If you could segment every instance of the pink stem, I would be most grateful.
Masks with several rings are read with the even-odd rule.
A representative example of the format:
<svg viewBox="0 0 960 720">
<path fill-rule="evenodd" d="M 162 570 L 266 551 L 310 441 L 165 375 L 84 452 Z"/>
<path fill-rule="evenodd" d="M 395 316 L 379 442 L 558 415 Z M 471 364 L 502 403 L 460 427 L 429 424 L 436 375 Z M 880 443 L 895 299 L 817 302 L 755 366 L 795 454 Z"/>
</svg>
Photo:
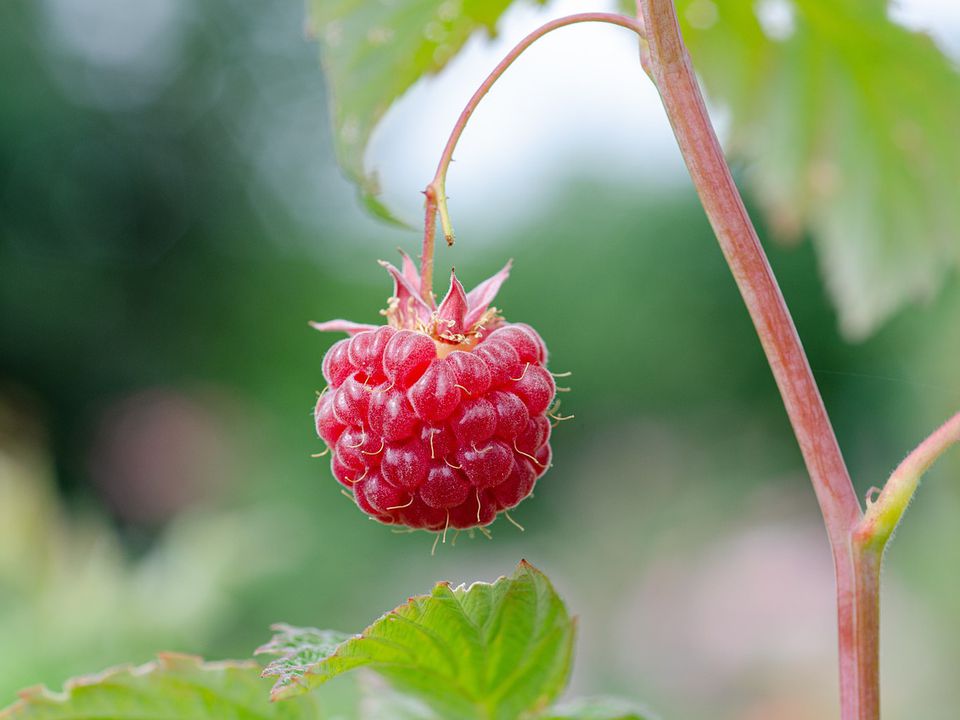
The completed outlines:
<svg viewBox="0 0 960 720">
<path fill-rule="evenodd" d="M 841 706 L 843 720 L 880 720 L 879 638 L 880 618 L 880 577 L 882 554 L 853 541 L 852 548 L 855 588 L 855 616 L 853 620 L 854 634 L 852 652 L 854 656 L 848 659 L 848 676 L 844 678 L 841 664 Z M 840 615 L 840 623 L 845 619 Z"/>
<path fill-rule="evenodd" d="M 436 216 L 437 210 L 436 193 L 432 184 L 424 191 L 425 199 L 425 222 L 424 237 L 420 261 L 420 296 L 433 308 L 433 276 L 434 252 L 436 229 Z"/>
<path fill-rule="evenodd" d="M 879 717 L 877 705 L 876 584 L 864 569 L 864 558 L 855 555 L 850 538 L 861 517 L 861 509 L 813 375 L 789 312 L 735 184 L 711 124 L 680 32 L 672 0 L 640 0 L 638 7 L 643 20 L 647 45 L 642 54 L 645 68 L 655 82 L 696 189 L 751 316 L 780 391 L 814 487 L 833 550 L 837 584 L 841 706 L 843 720 L 875 720 Z"/>
</svg>

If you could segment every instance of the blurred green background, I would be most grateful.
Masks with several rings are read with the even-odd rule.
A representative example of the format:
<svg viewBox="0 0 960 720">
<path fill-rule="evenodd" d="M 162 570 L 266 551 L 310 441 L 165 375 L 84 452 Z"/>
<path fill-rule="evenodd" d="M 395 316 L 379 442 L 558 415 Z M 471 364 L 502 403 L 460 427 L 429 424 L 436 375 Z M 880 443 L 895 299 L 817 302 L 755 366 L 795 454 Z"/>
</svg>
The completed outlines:
<svg viewBox="0 0 960 720">
<path fill-rule="evenodd" d="M 562 408 L 577 418 L 554 431 L 554 468 L 515 514 L 526 533 L 498 520 L 491 541 L 463 536 L 431 556 L 432 535 L 396 534 L 369 521 L 341 495 L 314 435 L 310 414 L 321 380 L 320 358 L 335 338 L 311 332 L 306 321 L 340 317 L 373 322 L 390 288 L 375 259 L 417 249 L 417 236 L 367 219 L 334 164 L 316 47 L 301 38 L 302 7 L 211 0 L 166 23 L 164 34 L 121 33 L 129 45 L 99 55 L 70 34 L 71 22 L 83 22 L 83 4 L 12 2 L 0 4 L 0 707 L 22 687 L 149 658 L 157 649 L 246 658 L 277 621 L 354 630 L 437 580 L 493 579 L 525 556 L 552 577 L 581 621 L 574 691 L 619 693 L 648 702 L 665 717 L 817 719 L 832 716 L 835 702 L 832 570 L 813 495 L 759 344 L 691 188 L 600 182 L 596 173 L 572 174 L 537 215 L 476 245 L 484 227 L 461 228 L 461 243 L 437 259 L 474 283 L 515 257 L 514 273 L 498 299 L 508 318 L 536 325 L 550 347 L 552 370 L 574 372 Z M 852 345 L 841 339 L 808 242 L 785 248 L 766 242 L 861 494 L 882 481 L 906 450 L 960 406 L 960 285 L 955 278 L 925 306 L 905 309 L 866 342 Z M 886 718 L 956 718 L 960 637 L 960 458 L 955 454 L 932 471 L 887 558 L 882 647 Z M 171 3 L 151 3 L 139 12 L 170 12 Z"/>
</svg>

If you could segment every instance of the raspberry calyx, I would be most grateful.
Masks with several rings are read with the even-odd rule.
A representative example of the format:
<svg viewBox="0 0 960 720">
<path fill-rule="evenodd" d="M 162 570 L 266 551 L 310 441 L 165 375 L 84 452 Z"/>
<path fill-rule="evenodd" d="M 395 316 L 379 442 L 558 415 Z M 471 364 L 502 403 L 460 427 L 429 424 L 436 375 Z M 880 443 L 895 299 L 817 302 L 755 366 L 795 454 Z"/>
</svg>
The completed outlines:
<svg viewBox="0 0 960 720">
<path fill-rule="evenodd" d="M 449 291 L 437 307 L 431 293 L 421 297 L 419 274 L 410 257 L 403 253 L 403 270 L 381 261 L 395 282 L 394 293 L 383 313 L 388 324 L 380 326 L 338 320 L 310 324 L 320 331 L 342 331 L 351 336 L 334 344 L 323 357 L 322 370 L 328 385 L 318 399 L 315 410 L 316 431 L 332 451 L 332 474 L 351 492 L 360 509 L 380 522 L 433 531 L 484 527 L 528 496 L 551 462 L 549 413 L 557 388 L 546 367 L 548 349 L 530 325 L 507 322 L 491 304 L 510 271 L 510 264 L 468 293 L 452 271 Z"/>
</svg>

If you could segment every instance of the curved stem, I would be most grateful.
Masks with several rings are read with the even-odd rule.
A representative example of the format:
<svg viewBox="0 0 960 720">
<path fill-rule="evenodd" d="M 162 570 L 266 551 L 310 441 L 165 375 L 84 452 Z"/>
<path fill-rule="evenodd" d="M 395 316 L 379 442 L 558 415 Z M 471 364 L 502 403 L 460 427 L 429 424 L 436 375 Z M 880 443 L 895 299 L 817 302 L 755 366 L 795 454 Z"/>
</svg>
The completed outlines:
<svg viewBox="0 0 960 720">
<path fill-rule="evenodd" d="M 777 383 L 807 467 L 823 515 L 834 556 L 837 590 L 842 719 L 873 720 L 879 717 L 876 705 L 862 703 L 862 697 L 876 697 L 877 667 L 876 643 L 865 639 L 876 634 L 876 627 L 867 628 L 857 619 L 871 615 L 876 596 L 858 580 L 861 566 L 850 539 L 861 517 L 861 509 L 809 364 L 784 300 L 728 168 L 714 132 L 679 29 L 672 0 L 638 0 L 638 10 L 643 19 L 647 43 L 641 55 L 646 70 L 656 84 L 695 187 L 749 311 Z"/>
<path fill-rule="evenodd" d="M 940 456 L 952 446 L 960 443 L 960 413 L 957 413 L 927 438 L 904 459 L 889 478 L 879 496 L 868 508 L 856 531 L 855 539 L 865 547 L 881 552 L 898 524 L 918 486 L 921 478 Z"/>
<path fill-rule="evenodd" d="M 421 294 L 427 301 L 432 292 L 433 261 L 437 216 L 438 212 L 442 229 L 447 245 L 453 245 L 454 233 L 449 214 L 445 189 L 446 177 L 456 146 L 470 118 L 483 98 L 502 75 L 524 51 L 544 35 L 560 28 L 580 23 L 599 22 L 620 26 L 631 30 L 643 37 L 642 25 L 633 18 L 612 13 L 588 12 L 563 17 L 546 23 L 523 38 L 501 61 L 487 77 L 470 99 L 458 119 L 442 153 L 434 178 L 425 190 L 426 202 L 424 239 L 421 257 Z"/>
</svg>

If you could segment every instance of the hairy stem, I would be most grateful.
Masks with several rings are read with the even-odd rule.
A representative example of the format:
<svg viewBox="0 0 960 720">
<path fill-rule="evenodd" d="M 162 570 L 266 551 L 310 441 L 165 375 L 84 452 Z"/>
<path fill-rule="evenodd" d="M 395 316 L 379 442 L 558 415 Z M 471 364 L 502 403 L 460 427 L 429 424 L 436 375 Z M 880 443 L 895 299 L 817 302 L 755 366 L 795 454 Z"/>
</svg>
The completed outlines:
<svg viewBox="0 0 960 720">
<path fill-rule="evenodd" d="M 917 488 L 921 478 L 937 459 L 952 446 L 960 443 L 960 413 L 957 413 L 927 438 L 904 459 L 889 478 L 879 496 L 868 508 L 856 531 L 855 538 L 858 543 L 881 553 L 900 520 Z"/>
<path fill-rule="evenodd" d="M 445 186 L 447 173 L 457 144 L 467 124 L 480 102 L 496 82 L 521 54 L 540 38 L 557 29 L 571 25 L 590 22 L 600 22 L 621 26 L 642 35 L 639 23 L 632 18 L 612 13 L 588 12 L 563 17 L 547 23 L 532 32 L 520 41 L 503 59 L 486 78 L 470 99 L 458 119 L 442 153 L 434 178 L 425 190 L 426 206 L 423 250 L 421 256 L 421 295 L 429 301 L 428 296 L 432 290 L 432 274 L 437 215 L 439 213 L 442 230 L 447 244 L 452 245 L 454 241 L 454 233 L 448 210 Z"/>
<path fill-rule="evenodd" d="M 861 510 L 834 433 L 793 322 L 779 288 L 729 170 L 711 124 L 681 36 L 672 0 L 640 0 L 638 4 L 647 42 L 640 57 L 658 89 L 692 179 L 755 326 L 781 394 L 814 487 L 833 550 L 837 582 L 841 704 L 843 720 L 875 720 L 879 717 L 876 703 L 867 701 L 877 696 L 876 597 L 863 558 L 855 552 L 850 538 L 861 517 Z"/>
</svg>

